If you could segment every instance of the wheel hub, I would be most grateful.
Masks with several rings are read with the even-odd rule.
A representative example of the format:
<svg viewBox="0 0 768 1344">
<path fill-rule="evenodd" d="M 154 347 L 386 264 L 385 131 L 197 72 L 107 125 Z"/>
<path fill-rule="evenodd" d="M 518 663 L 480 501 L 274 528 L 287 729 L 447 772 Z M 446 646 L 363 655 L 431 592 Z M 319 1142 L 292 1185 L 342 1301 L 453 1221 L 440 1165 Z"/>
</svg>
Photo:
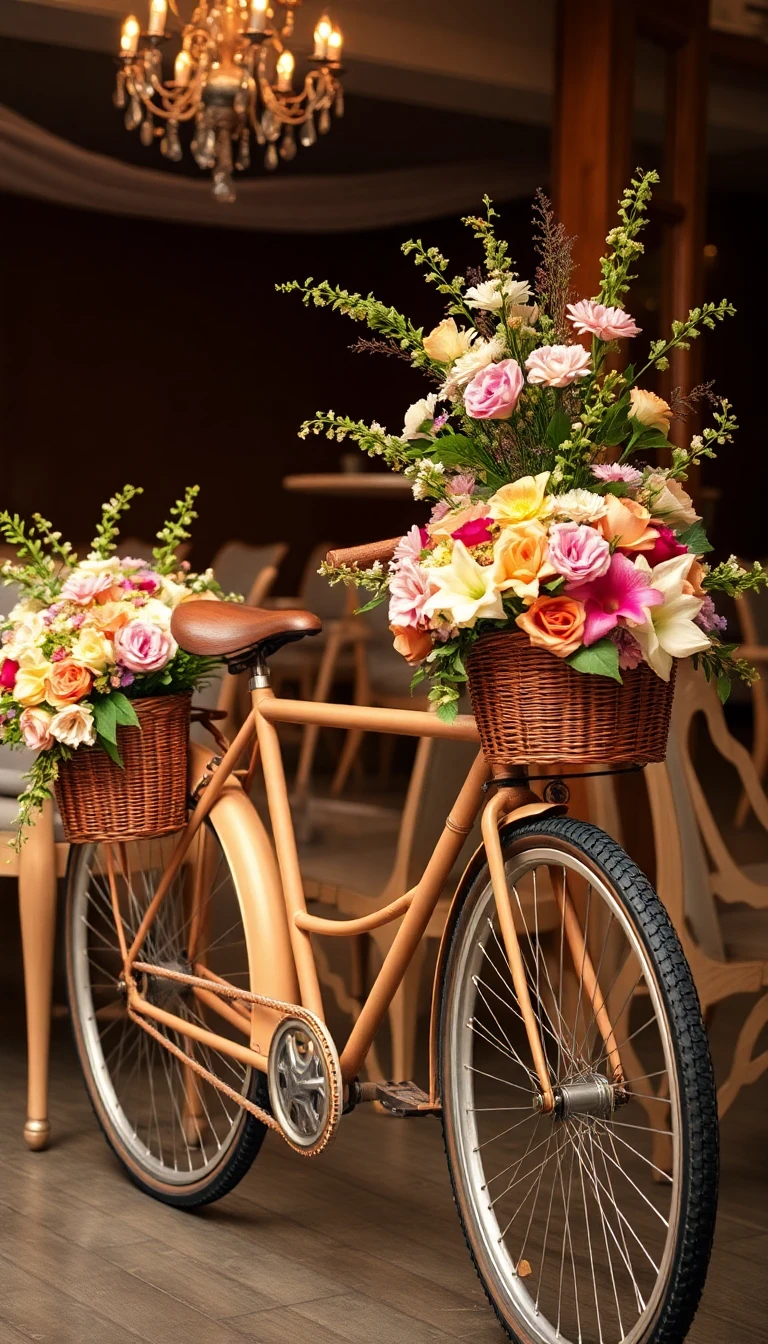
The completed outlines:
<svg viewBox="0 0 768 1344">
<path fill-rule="evenodd" d="M 167 1008 L 170 1003 L 187 998 L 189 992 L 189 986 L 175 980 L 159 974 L 142 973 L 138 986 L 140 992 L 145 999 L 156 1007 Z M 192 968 L 189 963 L 179 958 L 156 962 L 158 971 L 162 970 L 187 975 L 192 974 Z"/>
<path fill-rule="evenodd" d="M 563 1120 L 577 1116 L 590 1116 L 608 1120 L 622 1100 L 622 1096 L 602 1074 L 590 1073 L 575 1078 L 553 1089 L 555 1103 L 553 1115 L 556 1120 Z M 534 1105 L 537 1110 L 542 1110 L 542 1098 L 538 1094 L 534 1100 Z"/>
</svg>

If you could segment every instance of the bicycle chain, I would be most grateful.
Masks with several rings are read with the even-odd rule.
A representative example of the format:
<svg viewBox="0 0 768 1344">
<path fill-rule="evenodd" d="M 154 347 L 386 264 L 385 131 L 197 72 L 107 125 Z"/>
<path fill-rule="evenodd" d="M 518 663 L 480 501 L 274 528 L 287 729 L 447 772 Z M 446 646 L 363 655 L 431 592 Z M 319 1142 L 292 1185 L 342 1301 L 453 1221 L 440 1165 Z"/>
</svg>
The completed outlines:
<svg viewBox="0 0 768 1344">
<path fill-rule="evenodd" d="M 271 1129 L 279 1133 L 290 1148 L 303 1156 L 312 1157 L 323 1151 L 333 1137 L 341 1117 L 343 1106 L 343 1087 L 337 1053 L 325 1026 L 315 1014 L 299 1005 L 291 1004 L 186 973 L 158 968 L 143 962 L 134 962 L 133 969 L 147 974 L 156 975 L 216 993 L 226 998 L 237 999 L 278 1012 L 284 1018 L 294 1018 L 311 1028 L 321 1047 L 329 1083 L 330 1097 L 328 1122 L 320 1138 L 309 1148 L 294 1144 L 271 1113 L 243 1096 L 206 1069 L 128 1005 L 128 1016 L 193 1070 Z"/>
</svg>

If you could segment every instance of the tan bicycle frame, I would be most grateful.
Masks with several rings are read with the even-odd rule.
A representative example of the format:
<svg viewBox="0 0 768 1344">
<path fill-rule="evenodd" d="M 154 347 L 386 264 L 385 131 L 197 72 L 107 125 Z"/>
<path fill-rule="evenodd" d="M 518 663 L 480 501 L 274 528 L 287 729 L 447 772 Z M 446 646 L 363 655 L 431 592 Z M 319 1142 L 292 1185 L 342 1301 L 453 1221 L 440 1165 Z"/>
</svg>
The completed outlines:
<svg viewBox="0 0 768 1344">
<path fill-rule="evenodd" d="M 276 699 L 263 674 L 252 677 L 252 713 L 222 759 L 192 744 L 190 791 L 199 800 L 164 872 L 130 948 L 123 948 L 129 1008 L 138 1018 L 147 1017 L 265 1072 L 272 1033 L 281 1016 L 299 1004 L 324 1021 L 321 991 L 310 935 L 353 936 L 402 917 L 400 928 L 339 1057 L 345 1086 L 356 1078 L 432 916 L 452 868 L 482 806 L 484 787 L 492 776 L 481 752 L 476 756 L 419 883 L 388 906 L 360 919 L 330 920 L 308 913 L 276 725 L 280 723 L 328 726 L 468 742 L 480 741 L 473 717 L 460 715 L 450 726 L 431 713 Z M 147 931 L 163 899 L 209 814 L 230 862 L 241 909 L 250 970 L 250 992 L 242 991 L 211 975 L 204 963 L 193 962 L 192 976 L 174 975 L 187 982 L 202 1004 L 219 1014 L 246 1039 L 242 1043 L 220 1036 L 150 1003 L 140 992 L 134 974 L 175 975 L 137 959 Z M 526 786 L 505 787 L 500 783 L 483 812 L 483 838 L 504 942 L 545 1110 L 553 1109 L 554 1099 L 536 1017 L 532 1008 L 507 888 L 499 827 L 528 816 L 565 811 L 562 806 L 545 803 Z M 263 769 L 275 848 L 234 772 L 255 731 Z M 559 904 L 565 903 L 569 947 L 576 967 L 588 961 L 584 936 L 564 884 L 553 884 Z M 445 956 L 441 945 L 433 991 L 430 1055 L 430 1103 L 439 1104 L 436 1057 L 440 968 Z M 595 980 L 593 997 L 601 1004 L 598 1020 L 617 1077 L 621 1073 L 611 1025 Z M 117 909 L 114 861 L 109 853 L 108 871 L 113 903 Z"/>
</svg>

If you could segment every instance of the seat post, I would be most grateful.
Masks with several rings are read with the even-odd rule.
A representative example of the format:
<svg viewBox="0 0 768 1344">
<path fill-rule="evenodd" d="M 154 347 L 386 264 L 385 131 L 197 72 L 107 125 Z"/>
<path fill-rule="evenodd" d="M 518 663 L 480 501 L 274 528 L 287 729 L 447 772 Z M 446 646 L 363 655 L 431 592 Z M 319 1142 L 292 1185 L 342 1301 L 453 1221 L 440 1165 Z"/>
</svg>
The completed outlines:
<svg viewBox="0 0 768 1344">
<path fill-rule="evenodd" d="M 248 687 L 249 691 L 269 689 L 271 682 L 270 673 L 267 661 L 261 650 L 257 650 L 255 656 L 255 660 L 249 667 L 249 676 Z"/>
</svg>

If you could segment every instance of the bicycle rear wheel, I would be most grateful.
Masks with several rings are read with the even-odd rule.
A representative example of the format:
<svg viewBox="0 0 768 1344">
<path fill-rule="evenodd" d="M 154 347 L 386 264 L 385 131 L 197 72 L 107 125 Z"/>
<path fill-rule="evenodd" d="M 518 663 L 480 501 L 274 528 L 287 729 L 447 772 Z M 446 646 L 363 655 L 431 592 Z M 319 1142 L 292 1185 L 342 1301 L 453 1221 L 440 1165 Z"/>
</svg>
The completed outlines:
<svg viewBox="0 0 768 1344">
<path fill-rule="evenodd" d="M 515 829 L 504 845 L 506 872 L 533 1004 L 557 1104 L 554 1115 L 544 1114 L 498 924 L 487 866 L 477 875 L 456 922 L 445 966 L 442 995 L 440 1061 L 445 1144 L 457 1208 L 480 1278 L 509 1339 L 524 1344 L 677 1344 L 687 1333 L 703 1286 L 714 1231 L 718 1167 L 717 1111 L 711 1064 L 696 993 L 677 936 L 649 883 L 621 849 L 597 828 L 566 818 L 544 818 Z M 586 936 L 588 953 L 578 962 L 571 952 L 555 888 L 565 879 Z M 595 969 L 623 1066 L 624 1085 L 617 1084 L 598 1018 L 601 998 L 589 988 L 589 960 Z"/>
<path fill-rule="evenodd" d="M 182 1051 L 235 1093 L 264 1107 L 268 1105 L 267 1079 L 247 1065 L 154 1019 L 148 1023 L 162 1041 L 128 1017 L 118 936 L 112 911 L 105 846 L 72 846 L 69 863 L 66 920 L 66 954 L 68 993 L 74 1038 L 93 1109 L 109 1144 L 136 1185 L 167 1204 L 189 1208 L 212 1202 L 231 1190 L 248 1170 L 268 1131 L 258 1119 L 165 1047 L 162 1040 Z M 204 972 L 249 990 L 249 966 L 240 906 L 227 856 L 210 821 L 199 834 L 150 927 L 138 959 L 185 974 Z M 112 846 L 113 868 L 126 941 L 130 945 L 178 837 L 170 836 Z M 240 1013 L 242 1025 L 214 1011 L 207 1000 L 188 986 L 163 977 L 143 975 L 140 984 L 145 997 L 168 1012 L 233 1041 L 248 1044 L 247 1013 Z"/>
</svg>

